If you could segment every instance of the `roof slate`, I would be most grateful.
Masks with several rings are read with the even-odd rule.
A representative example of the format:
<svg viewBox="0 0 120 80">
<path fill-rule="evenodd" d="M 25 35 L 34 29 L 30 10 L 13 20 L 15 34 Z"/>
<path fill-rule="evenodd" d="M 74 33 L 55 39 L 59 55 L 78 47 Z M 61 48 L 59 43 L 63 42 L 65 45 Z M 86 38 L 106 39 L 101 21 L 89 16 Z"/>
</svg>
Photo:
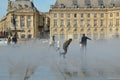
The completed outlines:
<svg viewBox="0 0 120 80">
<path fill-rule="evenodd" d="M 84 7 L 89 6 L 94 7 L 98 7 L 102 6 L 107 7 L 112 7 L 114 3 L 114 6 L 120 7 L 120 0 L 57 0 L 54 6 L 59 7 L 60 7 L 61 4 L 64 4 L 66 8 L 67 7 L 73 7 L 75 3 L 76 5 L 77 3 L 78 7 Z"/>
</svg>

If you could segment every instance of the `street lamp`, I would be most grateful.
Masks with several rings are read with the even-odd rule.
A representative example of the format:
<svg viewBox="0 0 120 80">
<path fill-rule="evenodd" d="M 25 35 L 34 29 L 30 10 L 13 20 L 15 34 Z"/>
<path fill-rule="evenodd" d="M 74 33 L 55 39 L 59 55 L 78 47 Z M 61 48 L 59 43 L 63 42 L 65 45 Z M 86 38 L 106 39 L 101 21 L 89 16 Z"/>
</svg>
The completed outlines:
<svg viewBox="0 0 120 80">
<path fill-rule="evenodd" d="M 16 24 L 14 12 L 12 14 L 13 19 L 12 17 L 12 20 L 13 26 L 16 33 Z"/>
<path fill-rule="evenodd" d="M 14 29 L 15 35 L 14 33 L 13 40 L 16 44 L 17 42 L 17 33 L 16 24 L 14 12 L 12 14 L 13 19 L 12 17 L 12 21 Z"/>
</svg>

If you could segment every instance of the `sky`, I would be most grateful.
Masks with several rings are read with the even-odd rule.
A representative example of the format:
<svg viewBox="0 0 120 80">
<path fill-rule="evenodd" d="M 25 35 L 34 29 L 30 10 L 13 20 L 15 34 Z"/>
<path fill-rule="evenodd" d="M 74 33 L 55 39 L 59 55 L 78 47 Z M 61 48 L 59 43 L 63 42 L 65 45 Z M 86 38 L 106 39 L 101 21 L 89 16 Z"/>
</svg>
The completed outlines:
<svg viewBox="0 0 120 80">
<path fill-rule="evenodd" d="M 50 7 L 50 5 L 52 5 L 57 1 L 55 0 L 33 0 L 35 6 L 36 6 L 38 10 L 42 12 L 46 12 L 49 11 Z M 8 0 L 0 0 L 1 1 L 0 4 L 0 19 L 4 16 L 6 15 L 7 6 L 8 2 Z M 12 1 L 13 1 L 14 0 L 12 0 Z"/>
</svg>

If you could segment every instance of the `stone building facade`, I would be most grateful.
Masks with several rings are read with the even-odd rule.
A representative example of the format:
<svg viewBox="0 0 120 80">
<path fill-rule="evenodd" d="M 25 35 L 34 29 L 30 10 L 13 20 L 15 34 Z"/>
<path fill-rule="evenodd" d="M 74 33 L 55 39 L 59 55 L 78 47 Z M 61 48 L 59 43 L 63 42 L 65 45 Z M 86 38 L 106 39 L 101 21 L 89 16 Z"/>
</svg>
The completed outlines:
<svg viewBox="0 0 120 80">
<path fill-rule="evenodd" d="M 32 1 L 33 0 L 18 0 L 14 1 L 8 0 L 8 7 L 6 16 L 0 20 L 0 32 L 4 33 L 4 35 L 9 36 L 11 36 L 15 34 L 16 31 L 17 33 L 17 35 L 19 39 L 25 39 L 34 38 L 38 36 L 41 31 L 45 31 L 44 28 L 46 24 L 48 28 L 49 27 L 48 24 L 44 23 L 43 25 L 43 22 L 47 22 L 44 20 L 48 20 L 48 16 L 47 18 L 46 13 L 39 12 L 35 6 L 34 5 Z"/>
<path fill-rule="evenodd" d="M 50 36 L 53 37 L 51 36 L 55 35 L 57 39 L 66 39 L 71 38 L 76 39 L 80 39 L 81 35 L 84 34 L 85 34 L 93 39 L 97 40 L 98 39 L 107 39 L 113 37 L 119 37 L 120 35 L 120 0 L 57 0 L 55 4 L 51 6 L 49 13 L 50 17 Z"/>
<path fill-rule="evenodd" d="M 8 0 L 8 7 L 6 16 L 1 19 L 0 22 L 0 36 L 9 35 L 14 35 L 17 30 L 18 38 L 20 39 L 24 39 L 33 38 L 37 37 L 45 31 L 50 31 L 50 37 L 52 38 L 53 35 L 55 35 L 57 39 L 66 39 L 71 38 L 76 39 L 80 39 L 82 34 L 85 34 L 93 39 L 106 39 L 110 38 L 119 37 L 120 35 L 120 0 L 56 0 L 56 3 L 53 5 L 51 5 L 49 12 L 45 13 L 38 11 L 31 0 L 18 0 L 14 1 Z"/>
</svg>

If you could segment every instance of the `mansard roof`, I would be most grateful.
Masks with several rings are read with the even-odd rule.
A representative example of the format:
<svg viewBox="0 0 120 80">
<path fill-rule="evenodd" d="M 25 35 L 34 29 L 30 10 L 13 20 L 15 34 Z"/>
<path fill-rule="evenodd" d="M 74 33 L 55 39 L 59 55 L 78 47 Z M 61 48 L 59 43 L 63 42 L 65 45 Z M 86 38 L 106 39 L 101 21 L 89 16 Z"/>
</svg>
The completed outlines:
<svg viewBox="0 0 120 80">
<path fill-rule="evenodd" d="M 66 7 L 74 7 L 72 6 L 77 5 L 79 7 L 89 7 L 87 6 L 94 7 L 101 7 L 99 6 L 108 7 L 114 7 L 112 6 L 116 7 L 120 7 L 120 0 L 57 0 L 54 6 L 56 7 L 60 7 L 61 5 L 61 4 L 65 6 Z"/>
<path fill-rule="evenodd" d="M 14 9 L 22 9 L 27 8 L 36 9 L 32 1 L 30 0 L 16 0 L 16 1 L 11 3 L 11 8 Z"/>
</svg>

